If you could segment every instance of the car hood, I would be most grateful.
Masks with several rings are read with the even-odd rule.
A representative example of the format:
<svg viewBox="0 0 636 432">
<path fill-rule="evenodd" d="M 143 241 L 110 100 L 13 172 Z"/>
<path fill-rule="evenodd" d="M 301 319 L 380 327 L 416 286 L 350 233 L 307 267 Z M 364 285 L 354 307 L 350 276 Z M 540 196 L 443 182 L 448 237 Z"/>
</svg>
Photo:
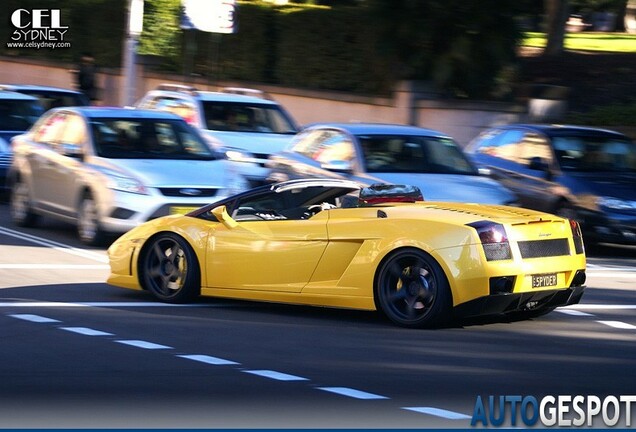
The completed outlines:
<svg viewBox="0 0 636 432">
<path fill-rule="evenodd" d="M 229 180 L 230 171 L 226 162 L 222 160 L 179 160 L 149 159 L 120 159 L 114 160 L 102 159 L 98 165 L 119 175 L 133 177 L 139 180 L 147 187 L 217 187 L 221 188 L 226 187 Z"/>
<path fill-rule="evenodd" d="M 405 184 L 416 186 L 420 188 L 425 200 L 430 201 L 469 202 L 484 204 L 510 204 L 516 200 L 514 194 L 493 179 L 474 175 L 431 174 L 376 173 L 372 175 L 368 174 L 360 178 L 367 184 L 378 183 Z"/>
<path fill-rule="evenodd" d="M 215 131 L 206 131 L 206 134 L 214 139 L 218 140 L 222 146 L 234 148 L 257 154 L 272 154 L 280 152 L 284 150 L 292 139 L 294 135 L 267 133 L 235 132 Z"/>
<path fill-rule="evenodd" d="M 26 132 L 24 131 L 6 131 L 2 130 L 4 131 L 0 131 L 0 138 L 4 139 L 6 142 L 10 142 L 12 138 L 18 135 L 23 134 Z"/>
<path fill-rule="evenodd" d="M 636 189 L 634 186 L 636 183 L 636 174 L 616 173 L 574 173 L 569 175 L 579 184 L 579 189 L 591 194 L 598 196 L 612 197 L 632 201 L 636 200 Z"/>
</svg>

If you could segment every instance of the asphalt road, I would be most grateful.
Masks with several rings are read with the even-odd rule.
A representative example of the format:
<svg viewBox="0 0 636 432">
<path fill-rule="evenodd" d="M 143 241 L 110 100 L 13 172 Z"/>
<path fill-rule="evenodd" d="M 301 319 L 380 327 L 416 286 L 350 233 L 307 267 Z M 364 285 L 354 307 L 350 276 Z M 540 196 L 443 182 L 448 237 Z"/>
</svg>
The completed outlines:
<svg viewBox="0 0 636 432">
<path fill-rule="evenodd" d="M 78 243 L 70 226 L 46 220 L 39 229 L 16 229 L 9 220 L 5 203 L 0 205 L 0 428 L 469 428 L 477 397 L 508 395 L 535 396 L 538 400 L 547 395 L 635 395 L 633 372 L 636 360 L 636 248 L 602 247 L 588 252 L 588 289 L 580 305 L 556 311 L 538 319 L 517 322 L 487 321 L 459 323 L 449 328 L 434 330 L 409 330 L 396 327 L 374 313 L 211 299 L 203 299 L 190 306 L 172 306 L 158 303 L 144 293 L 111 287 L 103 283 L 108 273 L 105 249 L 86 249 Z"/>
</svg>

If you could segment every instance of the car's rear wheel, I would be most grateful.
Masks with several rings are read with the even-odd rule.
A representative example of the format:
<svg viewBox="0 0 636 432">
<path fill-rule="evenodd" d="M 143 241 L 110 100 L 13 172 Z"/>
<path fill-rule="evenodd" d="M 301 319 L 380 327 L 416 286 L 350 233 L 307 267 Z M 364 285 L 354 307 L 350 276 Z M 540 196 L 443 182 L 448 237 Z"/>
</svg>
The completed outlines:
<svg viewBox="0 0 636 432">
<path fill-rule="evenodd" d="M 78 210 L 77 227 L 77 232 L 80 239 L 84 244 L 94 246 L 101 245 L 105 239 L 105 232 L 101 229 L 99 221 L 99 212 L 97 203 L 90 192 L 86 192 L 80 202 Z"/>
<path fill-rule="evenodd" d="M 380 267 L 376 276 L 375 287 L 375 299 L 377 308 L 383 312 L 390 320 L 402 326 L 416 328 L 440 326 L 447 322 L 451 315 L 452 299 L 448 281 L 440 265 L 429 255 L 418 249 L 402 249 L 387 258 Z"/>
<path fill-rule="evenodd" d="M 38 215 L 33 212 L 31 204 L 31 200 L 29 188 L 27 184 L 21 179 L 19 178 L 14 181 L 11 190 L 10 211 L 13 222 L 18 226 L 25 227 L 33 226 L 37 223 Z"/>
<path fill-rule="evenodd" d="M 174 303 L 183 303 L 193 300 L 200 292 L 200 271 L 196 255 L 190 245 L 181 237 L 171 233 L 163 233 L 151 239 L 145 247 L 140 260 L 140 277 L 142 286 L 163 302 Z"/>
</svg>

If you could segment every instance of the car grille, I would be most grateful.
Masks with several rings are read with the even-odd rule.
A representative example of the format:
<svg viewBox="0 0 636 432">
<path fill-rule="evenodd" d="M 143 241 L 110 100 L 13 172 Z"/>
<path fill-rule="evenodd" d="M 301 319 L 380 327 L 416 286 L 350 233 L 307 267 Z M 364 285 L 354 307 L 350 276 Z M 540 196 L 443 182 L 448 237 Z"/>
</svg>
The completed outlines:
<svg viewBox="0 0 636 432">
<path fill-rule="evenodd" d="M 218 190 L 217 188 L 192 188 L 184 187 L 182 188 L 159 188 L 159 190 L 164 196 L 173 197 L 188 197 L 192 198 L 199 197 L 213 197 L 217 194 Z M 198 191 L 198 193 L 195 192 Z"/>
<path fill-rule="evenodd" d="M 549 257 L 570 255 L 570 249 L 567 239 L 552 239 L 548 240 L 521 241 L 517 243 L 523 258 L 530 258 Z"/>
<path fill-rule="evenodd" d="M 269 156 L 268 154 L 258 153 L 254 153 L 253 155 L 255 159 L 260 160 L 258 163 L 259 166 L 264 167 L 265 167 Z"/>
<path fill-rule="evenodd" d="M 0 166 L 2 166 L 7 167 L 11 165 L 12 155 L 11 153 L 0 153 Z"/>
</svg>

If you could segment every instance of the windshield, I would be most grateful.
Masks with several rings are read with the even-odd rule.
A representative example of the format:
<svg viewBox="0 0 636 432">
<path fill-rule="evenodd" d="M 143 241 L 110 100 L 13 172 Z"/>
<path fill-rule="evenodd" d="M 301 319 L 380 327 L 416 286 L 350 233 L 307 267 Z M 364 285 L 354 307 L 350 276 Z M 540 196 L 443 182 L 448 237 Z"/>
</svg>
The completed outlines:
<svg viewBox="0 0 636 432">
<path fill-rule="evenodd" d="M 26 131 L 33 125 L 43 112 L 43 110 L 40 106 L 37 101 L 33 100 L 0 100 L 0 130 L 5 131 Z"/>
<path fill-rule="evenodd" d="M 367 173 L 425 173 L 448 174 L 461 174 L 476 175 L 476 171 L 453 140 L 446 138 L 419 136 L 358 136 L 362 151 Z"/>
<path fill-rule="evenodd" d="M 291 119 L 276 105 L 272 104 L 252 104 L 228 102 L 202 101 L 203 106 L 206 128 L 210 130 L 225 131 L 234 131 L 260 133 L 291 134 L 295 134 L 297 130 Z"/>
<path fill-rule="evenodd" d="M 18 92 L 27 94 L 38 98 L 39 102 L 45 111 L 56 107 L 79 106 L 84 106 L 89 105 L 89 102 L 83 94 L 79 93 L 50 91 L 46 90 L 25 89 Z"/>
<path fill-rule="evenodd" d="M 553 138 L 555 153 L 561 168 L 566 171 L 605 172 L 636 172 L 636 144 L 620 137 L 568 136 Z"/>
<path fill-rule="evenodd" d="M 121 119 L 93 118 L 90 123 L 92 128 L 94 145 L 96 154 L 101 157 L 119 159 L 170 159 L 211 160 L 216 158 L 205 142 L 195 131 L 182 120 L 144 119 Z"/>
</svg>

